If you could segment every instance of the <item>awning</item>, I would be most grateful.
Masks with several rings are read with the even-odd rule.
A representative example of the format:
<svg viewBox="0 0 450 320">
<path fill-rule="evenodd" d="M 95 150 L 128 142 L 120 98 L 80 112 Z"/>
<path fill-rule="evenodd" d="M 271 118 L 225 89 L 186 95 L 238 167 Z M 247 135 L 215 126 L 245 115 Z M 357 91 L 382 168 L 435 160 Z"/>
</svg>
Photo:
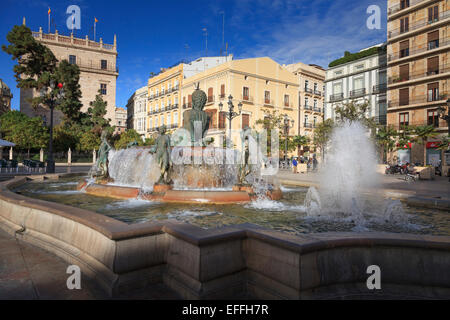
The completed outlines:
<svg viewBox="0 0 450 320">
<path fill-rule="evenodd" d="M 14 147 L 15 145 L 14 143 L 4 140 L 0 139 L 0 147 Z"/>
<path fill-rule="evenodd" d="M 426 148 L 438 148 L 440 146 L 441 142 L 439 141 L 435 141 L 431 142 L 427 142 L 426 144 Z"/>
</svg>

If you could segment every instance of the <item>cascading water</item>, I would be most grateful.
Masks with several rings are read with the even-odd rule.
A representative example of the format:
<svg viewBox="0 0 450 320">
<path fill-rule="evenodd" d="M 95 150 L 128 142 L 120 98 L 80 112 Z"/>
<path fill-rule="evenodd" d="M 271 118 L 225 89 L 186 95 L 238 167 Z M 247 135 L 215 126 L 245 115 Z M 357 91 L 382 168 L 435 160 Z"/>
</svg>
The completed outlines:
<svg viewBox="0 0 450 320">
<path fill-rule="evenodd" d="M 387 220 L 391 222 L 397 222 L 404 221 L 404 215 L 401 209 L 401 203 L 391 204 L 392 200 L 385 204 L 385 208 L 372 208 L 369 201 L 365 195 L 370 190 L 376 189 L 379 185 L 379 180 L 376 171 L 377 160 L 374 145 L 369 136 L 366 128 L 360 122 L 345 122 L 333 130 L 329 148 L 319 174 L 319 186 L 318 190 L 312 187 L 308 190 L 304 203 L 308 217 L 331 219 L 346 219 L 352 222 L 357 226 L 364 227 L 369 221 L 378 220 Z"/>
</svg>

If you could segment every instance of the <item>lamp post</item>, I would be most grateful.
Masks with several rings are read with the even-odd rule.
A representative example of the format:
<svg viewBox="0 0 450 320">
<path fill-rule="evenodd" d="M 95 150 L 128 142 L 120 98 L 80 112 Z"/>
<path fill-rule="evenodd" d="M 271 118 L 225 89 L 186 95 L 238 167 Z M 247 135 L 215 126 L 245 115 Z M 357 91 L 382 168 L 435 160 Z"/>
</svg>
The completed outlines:
<svg viewBox="0 0 450 320">
<path fill-rule="evenodd" d="M 44 99 L 44 103 L 49 106 L 50 110 L 50 125 L 49 129 L 50 133 L 49 138 L 49 147 L 47 159 L 47 166 L 46 173 L 55 173 L 55 164 L 53 152 L 53 114 L 54 108 L 59 100 L 64 99 L 63 83 L 58 83 L 55 87 L 55 82 L 52 80 L 50 83 L 50 91 L 47 95 L 48 88 L 43 88 L 41 91 L 41 95 Z"/>
<path fill-rule="evenodd" d="M 231 120 L 240 115 L 241 115 L 242 111 L 242 104 L 243 103 L 239 102 L 238 107 L 239 112 L 238 113 L 234 111 L 233 98 L 231 95 L 228 98 L 228 111 L 225 112 L 225 116 L 229 121 L 229 141 L 231 142 Z M 223 108 L 223 104 L 221 101 L 219 104 L 219 111 L 222 112 Z"/>
<path fill-rule="evenodd" d="M 289 119 L 288 115 L 286 114 L 285 113 L 283 121 L 283 125 L 285 137 L 285 141 L 284 160 L 286 166 L 287 164 L 287 157 L 288 141 L 289 129 L 293 128 L 294 126 L 294 120 Z"/>
<path fill-rule="evenodd" d="M 439 106 L 437 110 L 440 117 L 442 119 L 447 122 L 448 132 L 449 137 L 450 135 L 450 97 L 447 101 L 447 109 L 441 106 Z M 444 113 L 447 111 L 447 114 Z"/>
</svg>

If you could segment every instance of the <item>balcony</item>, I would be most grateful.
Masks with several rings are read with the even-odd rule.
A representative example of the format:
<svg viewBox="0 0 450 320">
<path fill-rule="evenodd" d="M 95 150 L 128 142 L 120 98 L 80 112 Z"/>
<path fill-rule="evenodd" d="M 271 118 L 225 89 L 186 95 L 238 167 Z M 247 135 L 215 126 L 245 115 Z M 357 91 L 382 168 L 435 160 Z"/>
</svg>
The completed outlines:
<svg viewBox="0 0 450 320">
<path fill-rule="evenodd" d="M 273 100 L 269 99 L 264 99 L 264 105 L 267 106 L 274 106 L 274 104 Z"/>
<path fill-rule="evenodd" d="M 419 29 L 428 25 L 430 25 L 439 21 L 441 21 L 450 17 L 450 10 L 446 10 L 448 11 L 441 12 L 439 15 L 438 19 L 432 20 L 428 20 L 428 17 L 410 23 L 407 28 L 398 28 L 388 31 L 388 38 L 392 38 L 397 36 L 401 34 L 403 34 Z"/>
<path fill-rule="evenodd" d="M 373 88 L 372 93 L 379 93 L 386 92 L 387 90 L 387 84 L 386 83 L 382 84 L 374 85 Z"/>
<path fill-rule="evenodd" d="M 445 91 L 444 93 L 428 96 L 430 95 L 426 95 L 402 101 L 398 100 L 393 100 L 389 101 L 388 106 L 388 108 L 403 107 L 405 107 L 411 105 L 424 104 L 425 106 L 429 104 L 435 105 L 434 104 L 433 102 L 439 102 L 444 103 L 449 95 Z M 439 106 L 439 103 L 435 103 L 438 104 Z"/>
<path fill-rule="evenodd" d="M 315 112 L 322 113 L 322 109 L 317 107 L 313 107 L 313 111 Z"/>
<path fill-rule="evenodd" d="M 399 3 L 388 8 L 388 15 L 391 15 L 396 13 L 400 11 L 415 5 L 418 3 L 425 1 L 426 0 L 409 0 L 409 5 L 402 5 L 399 1 Z"/>
<path fill-rule="evenodd" d="M 339 94 L 334 94 L 330 95 L 329 100 L 329 102 L 334 102 L 339 101 L 344 99 L 344 94 L 342 93 L 337 93 Z"/>
<path fill-rule="evenodd" d="M 253 103 L 253 98 L 254 97 L 250 96 L 241 95 L 241 98 L 242 102 L 247 103 Z"/>
<path fill-rule="evenodd" d="M 360 97 L 365 95 L 366 94 L 366 90 L 365 88 L 361 88 L 361 89 L 352 90 L 349 92 L 349 96 L 352 98 Z"/>
<path fill-rule="evenodd" d="M 225 99 L 226 95 L 225 93 L 221 93 L 219 96 L 220 99 Z"/>
<path fill-rule="evenodd" d="M 314 90 L 313 92 L 315 95 L 322 96 L 322 92 L 317 90 Z"/>
<path fill-rule="evenodd" d="M 313 109 L 313 107 L 305 104 L 303 107 L 304 110 L 308 110 L 312 111 Z"/>
<path fill-rule="evenodd" d="M 440 39 L 436 42 L 430 42 L 425 44 L 409 47 L 407 51 L 398 51 L 388 55 L 388 61 L 392 61 L 403 58 L 416 55 L 425 52 L 432 50 L 449 45 L 450 43 L 450 37 Z"/>
<path fill-rule="evenodd" d="M 288 102 L 284 102 L 283 105 L 284 108 L 293 108 L 293 104 Z"/>
<path fill-rule="evenodd" d="M 446 73 L 450 71 L 450 64 L 441 64 L 438 69 L 428 71 L 422 70 L 410 73 L 407 75 L 398 76 L 396 75 L 393 76 L 388 78 L 388 84 L 395 84 L 411 80 L 413 80 L 427 77 Z"/>
<path fill-rule="evenodd" d="M 307 94 L 308 93 L 312 94 L 313 93 L 313 89 L 306 87 L 305 86 L 304 90 Z"/>
<path fill-rule="evenodd" d="M 312 129 L 314 126 L 312 123 L 305 123 L 307 122 L 303 123 L 304 128 Z"/>
</svg>

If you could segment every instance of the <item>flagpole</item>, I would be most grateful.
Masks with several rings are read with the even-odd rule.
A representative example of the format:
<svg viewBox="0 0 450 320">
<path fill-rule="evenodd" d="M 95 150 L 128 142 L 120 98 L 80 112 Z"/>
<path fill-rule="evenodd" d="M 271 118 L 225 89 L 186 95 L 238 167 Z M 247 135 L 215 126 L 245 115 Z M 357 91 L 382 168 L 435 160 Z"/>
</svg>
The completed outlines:
<svg viewBox="0 0 450 320">
<path fill-rule="evenodd" d="M 48 33 L 50 33 L 50 15 L 51 15 L 49 12 L 48 17 Z"/>
<path fill-rule="evenodd" d="M 96 40 L 96 21 L 94 21 L 94 43 Z"/>
</svg>

